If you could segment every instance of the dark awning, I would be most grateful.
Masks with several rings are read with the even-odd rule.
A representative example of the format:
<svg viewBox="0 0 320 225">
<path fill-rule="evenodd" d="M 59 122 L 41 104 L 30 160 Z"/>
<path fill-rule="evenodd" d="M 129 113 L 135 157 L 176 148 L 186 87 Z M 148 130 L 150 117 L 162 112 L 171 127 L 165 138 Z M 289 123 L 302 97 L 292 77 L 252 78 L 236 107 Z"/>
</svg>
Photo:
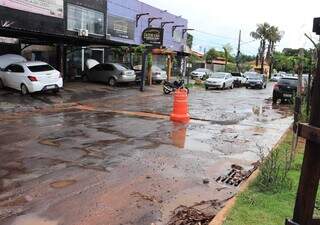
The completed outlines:
<svg viewBox="0 0 320 225">
<path fill-rule="evenodd" d="M 44 33 L 36 31 L 32 31 L 21 29 L 6 27 L 0 27 L 0 36 L 13 38 L 17 38 L 21 40 L 21 42 L 28 44 L 67 44 L 77 46 L 99 45 L 118 46 L 126 46 L 129 44 L 118 42 L 112 41 L 108 39 L 99 38 L 93 37 L 84 37 L 76 36 L 61 34 L 54 34 Z"/>
</svg>

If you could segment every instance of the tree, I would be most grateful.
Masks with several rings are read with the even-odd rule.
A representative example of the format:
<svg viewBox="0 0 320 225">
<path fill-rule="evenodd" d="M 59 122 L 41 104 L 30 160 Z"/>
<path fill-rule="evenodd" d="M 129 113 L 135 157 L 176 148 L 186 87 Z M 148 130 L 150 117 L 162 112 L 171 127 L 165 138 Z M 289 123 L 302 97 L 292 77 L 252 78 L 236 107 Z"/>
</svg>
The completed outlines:
<svg viewBox="0 0 320 225">
<path fill-rule="evenodd" d="M 229 58 L 229 56 L 232 50 L 232 47 L 229 43 L 223 46 L 224 53 L 225 63 L 225 71 L 227 71 L 227 66 Z"/>
<path fill-rule="evenodd" d="M 270 25 L 266 22 L 262 24 L 258 24 L 257 27 L 256 31 L 250 33 L 251 36 L 255 39 L 260 41 L 259 53 L 261 62 L 261 73 L 264 73 L 264 63 L 265 57 L 266 43 L 269 36 L 269 33 Z"/>
<path fill-rule="evenodd" d="M 273 59 L 272 59 L 275 48 L 275 44 L 281 40 L 283 35 L 283 32 L 280 32 L 278 28 L 279 27 L 271 26 L 268 31 L 268 37 L 267 35 L 268 45 L 267 56 L 266 58 L 268 63 L 270 67 L 269 74 L 269 78 L 271 78 L 273 68 Z"/>
<path fill-rule="evenodd" d="M 187 43 L 186 41 L 187 46 L 191 49 L 193 45 L 193 35 L 192 35 L 188 33 L 187 34 Z"/>
<path fill-rule="evenodd" d="M 217 58 L 218 56 L 219 58 L 219 53 L 213 48 L 212 48 L 206 53 L 205 58 L 205 59 L 208 63 L 208 61 L 211 61 Z"/>
</svg>

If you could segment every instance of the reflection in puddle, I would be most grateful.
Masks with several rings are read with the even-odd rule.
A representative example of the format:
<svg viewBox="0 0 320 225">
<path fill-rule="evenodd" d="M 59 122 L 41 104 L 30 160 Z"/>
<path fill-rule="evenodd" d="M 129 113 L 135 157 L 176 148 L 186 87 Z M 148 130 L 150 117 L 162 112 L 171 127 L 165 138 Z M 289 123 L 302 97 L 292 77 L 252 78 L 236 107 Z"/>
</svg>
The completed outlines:
<svg viewBox="0 0 320 225">
<path fill-rule="evenodd" d="M 27 215 L 23 215 L 16 218 L 12 225 L 58 225 L 58 221 L 54 221 L 43 218 L 40 218 L 39 216 L 31 214 Z"/>
<path fill-rule="evenodd" d="M 186 135 L 186 131 L 187 129 L 185 125 L 181 124 L 174 123 L 173 130 L 171 134 L 171 137 L 173 145 L 179 148 L 183 148 L 185 147 Z"/>
</svg>

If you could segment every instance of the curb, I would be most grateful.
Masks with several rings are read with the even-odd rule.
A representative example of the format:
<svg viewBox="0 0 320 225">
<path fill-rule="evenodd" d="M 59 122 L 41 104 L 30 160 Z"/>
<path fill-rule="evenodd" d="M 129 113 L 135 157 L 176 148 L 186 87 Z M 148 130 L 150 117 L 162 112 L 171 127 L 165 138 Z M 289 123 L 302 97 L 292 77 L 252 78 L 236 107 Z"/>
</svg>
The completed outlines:
<svg viewBox="0 0 320 225">
<path fill-rule="evenodd" d="M 220 210 L 214 218 L 209 224 L 210 225 L 223 225 L 232 208 L 233 208 L 236 202 L 238 196 L 246 190 L 247 190 L 248 186 L 254 181 L 259 174 L 260 170 L 259 167 L 258 169 L 251 174 L 251 175 L 241 186 L 239 191 L 234 197 L 227 201 L 227 202 L 224 207 Z M 272 151 L 280 145 L 291 130 L 291 128 L 292 130 L 291 125 L 284 133 L 275 145 L 273 146 Z"/>
</svg>

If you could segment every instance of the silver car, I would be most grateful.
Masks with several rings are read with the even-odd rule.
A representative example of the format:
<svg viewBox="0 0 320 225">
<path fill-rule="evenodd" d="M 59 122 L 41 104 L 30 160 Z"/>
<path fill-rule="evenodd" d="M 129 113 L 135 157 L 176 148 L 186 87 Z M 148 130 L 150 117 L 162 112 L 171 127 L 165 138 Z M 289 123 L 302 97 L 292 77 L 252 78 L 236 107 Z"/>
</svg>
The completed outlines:
<svg viewBox="0 0 320 225">
<path fill-rule="evenodd" d="M 160 67 L 153 65 L 152 68 L 152 80 L 157 83 L 160 83 L 164 81 L 165 80 L 167 80 L 167 72 L 161 69 Z"/>
<path fill-rule="evenodd" d="M 134 82 L 136 78 L 135 70 L 131 70 L 124 65 L 116 63 L 106 63 L 104 64 L 97 64 L 88 70 L 87 75 L 87 77 L 86 77 L 88 81 L 97 82 L 101 82 L 109 84 L 111 86 L 113 86 L 119 83 Z"/>
</svg>

